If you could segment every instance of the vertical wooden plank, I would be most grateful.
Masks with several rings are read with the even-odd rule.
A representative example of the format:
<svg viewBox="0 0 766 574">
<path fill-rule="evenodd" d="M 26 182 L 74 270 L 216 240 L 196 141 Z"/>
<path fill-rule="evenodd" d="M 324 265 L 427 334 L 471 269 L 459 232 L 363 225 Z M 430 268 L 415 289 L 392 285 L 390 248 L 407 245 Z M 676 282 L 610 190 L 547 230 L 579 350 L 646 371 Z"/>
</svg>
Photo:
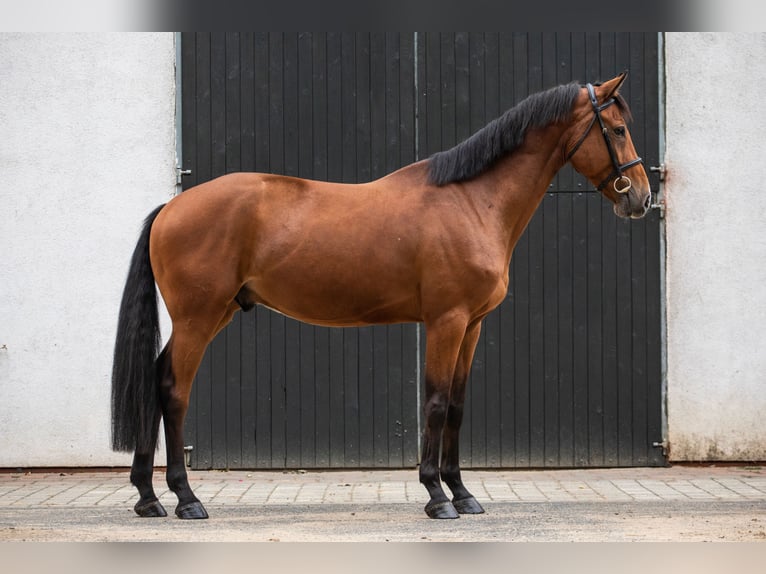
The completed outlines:
<svg viewBox="0 0 766 574">
<path fill-rule="evenodd" d="M 242 351 L 241 347 L 242 335 L 241 329 L 242 325 L 241 314 L 237 314 L 230 325 L 226 328 L 224 341 L 226 357 L 225 382 L 225 443 L 222 450 L 225 454 L 226 468 L 241 468 L 243 460 L 243 438 L 242 415 L 241 409 L 242 401 L 241 387 L 242 373 L 241 365 Z"/>
<path fill-rule="evenodd" d="M 588 286 L 589 282 L 588 257 L 589 250 L 588 239 L 588 203 L 586 194 L 579 193 L 573 195 L 572 214 L 572 251 L 572 324 L 572 368 L 573 454 L 573 466 L 578 467 L 588 466 L 590 460 L 589 455 L 589 389 L 588 356 L 590 335 L 588 319 Z"/>
<path fill-rule="evenodd" d="M 296 465 L 304 468 L 316 467 L 316 447 L 315 418 L 316 398 L 314 382 L 314 361 L 315 357 L 314 340 L 315 327 L 300 322 L 297 327 L 299 353 L 297 358 L 298 370 L 297 392 L 300 396 L 298 423 L 300 427 L 299 440 L 299 459 Z M 298 177 L 314 178 L 313 152 L 314 148 L 314 89 L 315 85 L 314 64 L 314 50 L 315 42 L 312 34 L 300 33 L 298 37 L 297 53 L 298 129 Z"/>
<path fill-rule="evenodd" d="M 181 34 L 182 74 L 181 82 L 182 96 L 182 135 L 183 169 L 190 170 L 191 174 L 182 179 L 184 190 L 196 184 L 197 172 L 197 140 L 198 136 L 197 107 L 197 34 L 186 32 Z"/>
<path fill-rule="evenodd" d="M 388 326 L 378 326 L 370 328 L 372 344 L 372 366 L 370 394 L 363 401 L 360 410 L 364 408 L 364 401 L 371 405 L 372 423 L 371 450 L 362 453 L 362 457 L 366 463 L 373 467 L 385 466 L 388 455 L 388 408 L 389 386 L 389 370 L 391 358 L 388 353 Z"/>
<path fill-rule="evenodd" d="M 573 333 L 573 287 L 575 271 L 573 267 L 573 195 L 570 191 L 557 194 L 558 251 L 558 344 L 558 418 L 559 422 L 558 437 L 558 466 L 572 466 L 574 462 L 574 409 L 575 393 L 573 377 L 573 348 L 574 344 Z"/>
<path fill-rule="evenodd" d="M 343 171 L 341 180 L 346 183 L 353 183 L 357 181 L 356 118 L 356 58 L 355 35 L 348 33 L 344 33 L 341 38 L 342 42 L 341 49 L 341 83 L 342 106 L 341 110 Z"/>
<path fill-rule="evenodd" d="M 242 316 L 241 332 L 242 336 L 241 343 L 241 393 L 240 397 L 242 445 L 242 468 L 253 468 L 257 466 L 255 437 L 256 433 L 257 384 L 256 357 L 255 348 L 257 344 L 255 322 L 256 312 L 251 312 Z"/>
<path fill-rule="evenodd" d="M 343 452 L 343 467 L 350 468 L 369 466 L 373 450 L 372 393 L 372 348 L 370 328 L 361 329 L 333 329 L 331 333 L 331 341 L 337 336 L 338 346 L 331 353 L 331 359 L 339 366 L 340 386 L 343 393 L 341 403 L 343 410 L 339 415 L 344 419 Z"/>
<path fill-rule="evenodd" d="M 542 360 L 544 417 L 541 422 L 544 422 L 544 465 L 554 467 L 558 465 L 559 433 L 559 322 L 558 294 L 561 286 L 558 274 L 558 230 L 557 205 L 561 198 L 560 194 L 547 194 L 541 206 L 542 214 L 541 260 L 542 264 L 542 329 L 543 343 Z"/>
<path fill-rule="evenodd" d="M 385 160 L 382 169 L 384 174 L 390 173 L 402 166 L 401 159 L 402 153 L 400 149 L 402 136 L 406 133 L 404 129 L 405 123 L 402 113 L 400 99 L 406 99 L 406 95 L 402 93 L 408 84 L 405 80 L 401 82 L 401 65 L 400 34 L 388 32 L 383 37 L 383 45 L 381 49 L 384 56 L 381 63 L 384 70 L 375 73 L 374 77 L 382 76 L 382 80 L 384 121 L 385 126 L 384 131 L 383 153 Z M 374 55 L 377 50 L 373 50 Z M 406 110 L 404 114 L 406 118 Z"/>
<path fill-rule="evenodd" d="M 543 227 L 543 251 L 541 255 L 543 268 L 543 363 L 544 389 L 543 393 L 544 409 L 544 465 L 554 467 L 558 465 L 560 440 L 559 399 L 559 300 L 557 296 L 561 287 L 560 278 L 558 274 L 558 220 L 557 205 L 561 200 L 561 195 L 548 193 L 542 203 Z M 556 84 L 557 65 L 556 60 L 556 37 L 554 33 L 543 33 L 541 39 L 540 71 L 541 81 L 541 89 L 546 89 Z M 548 190 L 558 187 L 558 182 L 555 178 Z"/>
<path fill-rule="evenodd" d="M 209 344 L 211 382 L 210 387 L 211 409 L 211 463 L 214 468 L 228 468 L 226 456 L 227 410 L 227 376 L 226 333 L 224 331 Z"/>
<path fill-rule="evenodd" d="M 196 183 L 202 183 L 211 179 L 211 73 L 210 34 L 199 33 L 195 36 L 197 49 L 195 70 L 196 74 L 196 140 L 196 147 L 197 175 L 193 174 Z"/>
<path fill-rule="evenodd" d="M 255 141 L 255 170 L 262 172 L 268 172 L 270 168 L 270 156 L 269 152 L 270 144 L 270 75 L 269 71 L 270 51 L 269 38 L 267 33 L 254 33 L 254 67 L 255 81 L 254 85 Z"/>
<path fill-rule="evenodd" d="M 572 466 L 587 466 L 589 461 L 589 426 L 588 341 L 588 205 L 587 196 L 583 193 L 589 186 L 584 178 L 575 172 L 570 165 L 565 181 L 572 196 L 572 307 L 572 352 L 571 367 L 572 403 Z M 585 34 L 580 32 L 569 33 L 569 64 L 565 81 L 587 82 L 585 76 L 586 57 L 585 50 Z"/>
<path fill-rule="evenodd" d="M 211 178 L 211 120 L 210 101 L 211 97 L 210 62 L 210 34 L 197 33 L 195 37 L 196 55 L 194 68 L 196 79 L 195 101 L 196 147 L 196 173 L 192 173 L 195 183 L 201 183 Z M 196 418 L 196 434 L 193 455 L 196 468 L 204 469 L 212 468 L 211 417 L 212 406 L 211 393 L 211 364 L 209 348 L 201 362 L 194 385 L 197 405 Z"/>
<path fill-rule="evenodd" d="M 400 52 L 397 59 L 399 68 L 399 88 L 397 92 L 399 103 L 399 120 L 398 145 L 399 151 L 398 168 L 413 163 L 418 159 L 415 155 L 415 125 L 416 121 L 415 114 L 415 106 L 418 95 L 415 91 L 415 58 L 419 56 L 414 51 L 414 35 L 409 33 L 399 35 L 399 46 Z"/>
<path fill-rule="evenodd" d="M 301 464 L 302 415 L 304 402 L 301 392 L 301 378 L 300 367 L 302 351 L 301 346 L 301 327 L 298 321 L 287 318 L 284 322 L 285 338 L 285 464 L 286 468 L 299 468 Z M 310 131 L 307 138 L 301 137 L 300 130 L 301 101 L 300 96 L 299 73 L 300 68 L 298 38 L 298 33 L 284 33 L 282 37 L 283 49 L 282 67 L 284 108 L 284 174 L 296 177 L 300 175 L 300 159 L 301 143 L 304 138 L 310 142 Z"/>
<path fill-rule="evenodd" d="M 255 102 L 254 98 L 255 82 L 254 38 L 252 33 L 242 33 L 239 40 L 240 62 L 239 101 L 240 111 L 240 170 L 249 172 L 255 170 Z"/>
<path fill-rule="evenodd" d="M 617 220 L 617 272 L 617 311 L 618 321 L 617 330 L 618 334 L 617 349 L 618 390 L 618 463 L 622 466 L 629 465 L 633 457 L 633 439 L 632 434 L 634 381 L 631 366 L 633 362 L 633 338 L 634 328 L 631 310 L 633 300 L 631 286 L 631 236 L 634 231 L 631 221 Z M 630 59 L 629 34 L 615 34 L 614 39 L 614 49 L 615 71 L 628 68 Z M 625 83 L 626 97 L 630 97 L 629 83 Z"/>
<path fill-rule="evenodd" d="M 218 383 L 225 386 L 225 435 L 221 438 L 224 442 L 222 450 L 226 468 L 239 468 L 242 463 L 241 374 L 241 316 L 237 314 L 230 325 L 219 336 L 225 348 L 225 377 Z M 225 106 L 225 171 L 229 173 L 241 170 L 241 145 L 240 60 L 240 34 L 226 34 L 225 39 L 225 82 L 223 86 Z"/>
<path fill-rule="evenodd" d="M 438 33 L 425 33 L 423 40 L 419 47 L 423 52 L 422 65 L 419 70 L 421 75 L 420 84 L 423 88 L 420 92 L 425 96 L 421 98 L 420 113 L 425 122 L 421 122 L 419 132 L 424 138 L 420 144 L 420 154 L 418 159 L 424 159 L 442 149 L 441 90 L 441 68 L 442 64 L 441 47 L 441 40 Z"/>
<path fill-rule="evenodd" d="M 403 371 L 407 377 L 403 379 L 402 404 L 402 467 L 413 467 L 419 463 L 420 429 L 418 425 L 419 416 L 418 389 L 421 382 L 418 378 L 420 358 L 418 351 L 419 324 L 406 325 L 403 329 L 402 352 L 402 359 Z"/>
<path fill-rule="evenodd" d="M 602 254 L 602 279 L 600 295 L 602 308 L 603 342 L 603 379 L 604 445 L 605 456 L 604 463 L 609 466 L 617 466 L 619 461 L 618 399 L 619 391 L 618 353 L 617 260 L 617 220 L 606 202 L 602 200 L 601 250 Z"/>
<path fill-rule="evenodd" d="M 647 325 L 646 389 L 647 426 L 646 439 L 648 447 L 647 464 L 661 465 L 665 463 L 661 448 L 653 447 L 653 443 L 661 443 L 663 422 L 661 405 L 664 398 L 662 394 L 661 303 L 662 292 L 660 275 L 662 262 L 660 258 L 660 223 L 658 211 L 654 210 L 647 215 L 647 271 L 646 280 L 647 284 L 646 303 Z"/>
<path fill-rule="evenodd" d="M 483 327 L 486 357 L 485 364 L 485 436 L 486 452 L 484 464 L 488 467 L 501 467 L 502 451 L 502 430 L 503 422 L 501 406 L 502 402 L 502 377 L 500 367 L 502 349 L 501 326 L 501 309 L 496 309 L 485 319 Z M 500 89 L 499 50 L 499 33 L 483 33 L 484 74 L 484 124 L 492 121 L 500 115 L 499 93 Z"/>
<path fill-rule="evenodd" d="M 375 441 L 374 400 L 375 368 L 375 349 L 374 334 L 375 330 L 371 327 L 353 329 L 354 339 L 349 341 L 349 345 L 355 345 L 356 356 L 354 360 L 355 370 L 353 381 L 353 401 L 348 401 L 349 409 L 355 423 L 355 433 L 347 438 L 348 443 L 354 447 L 353 466 L 371 467 L 373 463 Z"/>
<path fill-rule="evenodd" d="M 646 250 L 648 221 L 644 220 L 630 227 L 630 259 L 629 276 L 631 299 L 631 315 L 630 319 L 631 329 L 630 347 L 631 355 L 631 380 L 630 415 L 627 424 L 630 428 L 630 458 L 625 460 L 625 464 L 645 466 L 648 461 L 647 418 L 647 374 L 646 370 L 647 352 L 647 254 Z"/>
<path fill-rule="evenodd" d="M 458 83 L 456 87 L 456 96 L 458 104 L 458 115 L 468 117 L 468 124 L 464 128 L 464 123 L 458 120 L 457 124 L 459 133 L 467 133 L 466 137 L 460 137 L 460 142 L 486 125 L 485 90 L 485 49 L 483 33 L 471 33 L 466 35 L 456 33 L 456 59 Z M 477 345 L 472 372 L 471 380 L 468 387 L 464 421 L 462 434 L 466 435 L 466 443 L 468 450 L 463 452 L 463 456 L 470 465 L 477 467 L 487 467 L 487 363 L 486 328 Z M 467 114 L 461 111 L 466 108 Z M 463 72 L 464 65 L 468 69 Z"/>
<path fill-rule="evenodd" d="M 332 397 L 330 379 L 329 348 L 329 329 L 315 329 L 314 334 L 314 367 L 313 376 L 315 388 L 315 408 L 316 412 L 315 431 L 315 465 L 319 468 L 330 468 L 332 452 L 331 443 L 331 418 L 334 413 L 331 404 Z"/>
<path fill-rule="evenodd" d="M 210 47 L 210 98 L 211 120 L 211 179 L 226 174 L 226 36 L 222 33 L 212 33 Z"/>
<path fill-rule="evenodd" d="M 257 341 L 255 320 L 258 313 L 252 312 L 240 314 L 241 326 L 241 359 L 240 406 L 241 428 L 242 468 L 257 468 L 256 445 L 256 416 L 258 383 L 257 378 L 256 349 Z M 252 33 L 242 33 L 240 40 L 240 68 L 241 72 L 240 91 L 241 121 L 241 169 L 245 171 L 255 171 L 256 142 L 255 135 L 255 93 L 256 75 L 254 45 L 254 37 Z"/>
<path fill-rule="evenodd" d="M 330 397 L 331 451 L 330 466 L 334 468 L 351 467 L 358 465 L 358 412 L 356 398 L 356 386 L 357 378 L 356 371 L 353 367 L 356 357 L 354 350 L 354 331 L 346 332 L 340 329 L 329 329 L 329 372 L 331 392 Z"/>
<path fill-rule="evenodd" d="M 196 57 L 196 34 L 187 32 L 181 34 L 182 98 L 182 131 L 183 169 L 192 170 L 192 174 L 183 180 L 184 190 L 191 186 L 197 170 L 196 145 L 196 112 L 197 90 Z M 195 446 L 197 442 L 197 425 L 199 402 L 197 395 L 198 389 L 198 378 L 195 377 L 190 397 L 190 403 L 185 423 L 184 438 L 185 445 Z M 197 455 L 193 450 L 190 455 L 190 464 L 197 469 Z"/>
<path fill-rule="evenodd" d="M 602 254 L 601 249 L 601 229 L 602 199 L 600 194 L 588 193 L 586 197 L 587 229 L 587 271 L 588 275 L 587 296 L 587 321 L 588 343 L 587 365 L 588 411 L 588 441 L 589 449 L 588 464 L 594 466 L 602 466 L 606 463 L 604 458 L 603 401 L 603 335 L 601 297 Z M 584 65 L 586 82 L 595 81 L 599 76 L 600 39 L 598 33 L 586 33 L 584 39 Z M 588 181 L 587 189 L 592 191 L 592 186 Z"/>
<path fill-rule="evenodd" d="M 330 119 L 331 115 L 329 111 L 330 102 L 329 93 L 329 67 L 328 34 L 323 32 L 312 34 L 312 79 L 313 83 L 311 95 L 312 109 L 312 149 L 311 153 L 312 161 L 312 177 L 319 180 L 327 180 L 328 176 Z"/>
<path fill-rule="evenodd" d="M 530 464 L 535 467 L 545 466 L 545 428 L 546 423 L 545 400 L 545 281 L 544 271 L 545 251 L 545 232 L 544 225 L 545 207 L 543 204 L 531 221 L 528 228 L 530 250 L 529 257 L 530 359 Z M 529 72 L 527 93 L 534 93 L 541 89 L 542 78 L 540 72 L 542 65 L 542 34 L 530 33 L 527 45 L 528 68 Z"/>
<path fill-rule="evenodd" d="M 226 173 L 241 171 L 241 76 L 240 49 L 240 33 L 228 33 L 225 37 L 225 82 L 223 87 L 224 91 L 225 111 L 225 142 L 224 153 Z"/>
<path fill-rule="evenodd" d="M 419 325 L 402 325 L 401 332 L 402 379 L 401 398 L 401 467 L 414 467 L 418 462 L 419 432 L 418 423 L 418 389 L 419 381 L 417 375 L 420 371 L 417 341 Z M 399 166 L 405 166 L 417 160 L 415 153 L 416 147 L 415 111 L 418 94 L 415 90 L 416 82 L 416 68 L 419 74 L 422 66 L 415 67 L 415 58 L 420 56 L 415 52 L 414 33 L 402 33 L 399 37 L 400 54 L 399 59 Z"/>
<path fill-rule="evenodd" d="M 271 351 L 270 355 L 271 409 L 271 468 L 282 468 L 286 460 L 286 339 L 285 317 L 273 312 L 269 314 Z M 286 165 L 285 160 L 285 114 L 284 40 L 281 33 L 270 33 L 268 38 L 269 46 L 269 59 L 268 63 L 269 83 L 269 171 L 276 174 L 284 173 Z"/>
<path fill-rule="evenodd" d="M 347 173 L 353 166 L 353 162 L 348 160 L 353 152 L 353 100 L 348 97 L 353 76 L 353 54 L 349 46 L 353 47 L 353 39 L 346 34 L 327 33 L 327 174 L 329 181 L 350 181 L 353 175 Z M 321 403 L 326 406 L 326 418 L 327 446 L 327 467 L 337 468 L 344 464 L 345 437 L 343 363 L 342 365 L 343 334 L 337 330 L 317 329 L 316 338 L 323 346 L 317 346 L 317 375 L 322 374 L 325 380 L 317 380 L 318 389 L 327 392 Z M 340 346 L 341 363 L 338 364 L 338 350 Z"/>
<path fill-rule="evenodd" d="M 531 352 L 530 325 L 531 316 L 530 307 L 530 283 L 529 279 L 530 257 L 530 234 L 528 228 L 517 243 L 513 258 L 514 320 L 515 385 L 514 416 L 516 422 L 515 433 L 515 466 L 528 468 L 531 464 L 531 365 L 530 356 Z M 528 94 L 528 36 L 524 33 L 515 32 L 513 36 L 513 105 L 519 102 Z"/>
<path fill-rule="evenodd" d="M 516 383 L 516 347 L 515 316 L 517 311 L 516 274 L 516 254 L 512 256 L 509 272 L 509 289 L 505 300 L 498 310 L 499 322 L 499 330 L 498 351 L 500 359 L 498 378 L 500 395 L 499 404 L 501 420 L 500 433 L 501 448 L 499 466 L 505 468 L 516 466 L 516 447 L 515 442 L 516 420 L 515 395 Z M 498 57 L 498 116 L 514 105 L 513 80 L 513 35 L 507 32 L 499 34 Z"/>
<path fill-rule="evenodd" d="M 556 84 L 566 84 L 576 79 L 573 75 L 573 68 L 577 62 L 573 50 L 573 33 L 558 32 L 556 36 L 555 45 Z M 568 162 L 559 172 L 554 189 L 561 192 L 568 193 L 574 192 L 576 188 L 575 177 L 575 172 Z"/>
<path fill-rule="evenodd" d="M 255 348 L 256 380 L 255 459 L 257 468 L 271 468 L 272 464 L 271 445 L 272 429 L 271 392 L 271 349 L 270 320 L 271 312 L 258 306 L 254 311 L 256 344 Z M 270 47 L 268 33 L 254 33 L 254 81 L 255 169 L 262 172 L 268 172 L 270 168 L 270 103 L 269 99 L 271 78 L 269 73 Z"/>
<path fill-rule="evenodd" d="M 433 111 L 435 120 L 440 124 L 438 145 L 429 150 L 431 153 L 449 149 L 463 140 L 459 137 L 457 123 L 461 118 L 468 118 L 465 107 L 458 110 L 458 89 L 465 90 L 465 82 L 458 81 L 458 43 L 460 39 L 453 33 L 441 33 L 439 45 L 434 57 L 439 57 L 438 64 L 434 65 L 435 70 L 439 73 L 437 77 L 437 91 L 439 98 L 435 99 L 431 107 Z M 466 127 L 459 130 L 461 134 L 470 132 L 470 128 L 465 120 Z M 462 97 L 467 98 L 461 90 Z M 463 74 L 467 74 L 467 70 L 464 70 Z"/>
<path fill-rule="evenodd" d="M 386 35 L 381 32 L 373 32 L 365 37 L 364 65 L 367 69 L 367 91 L 360 91 L 369 105 L 369 120 L 366 127 L 370 153 L 370 179 L 376 179 L 386 174 L 386 125 Z M 372 328 L 372 364 L 373 370 L 371 374 L 372 386 L 369 398 L 372 402 L 372 447 L 364 461 L 374 467 L 384 467 L 388 464 L 389 452 L 389 407 L 390 387 L 394 382 L 390 380 L 389 371 L 394 358 L 389 355 L 388 342 L 389 326 L 377 326 Z"/>
<path fill-rule="evenodd" d="M 403 387 L 405 383 L 403 368 L 403 352 L 415 353 L 414 347 L 405 351 L 402 346 L 404 326 L 400 325 L 393 325 L 386 328 L 387 339 L 384 343 L 387 351 L 388 361 L 387 394 L 382 398 L 386 405 L 386 412 L 387 416 L 386 425 L 381 431 L 385 436 L 386 447 L 385 458 L 376 461 L 382 467 L 402 467 L 404 455 L 402 438 L 404 429 L 403 417 Z M 411 409 L 413 405 L 408 405 Z"/>
<path fill-rule="evenodd" d="M 378 179 L 388 173 L 386 156 L 387 148 L 387 92 L 386 88 L 387 74 L 387 64 L 386 37 L 385 33 L 379 32 L 370 33 L 367 40 L 365 66 L 368 70 L 367 91 L 360 91 L 361 96 L 368 101 L 369 109 L 369 121 L 367 129 L 370 145 L 370 180 Z"/>
<path fill-rule="evenodd" d="M 226 56 L 225 35 L 213 33 L 210 39 L 210 96 L 211 178 L 225 174 L 226 106 L 225 64 Z M 226 344 L 225 333 L 221 333 L 209 345 L 211 375 L 211 463 L 214 468 L 226 468 Z"/>
</svg>

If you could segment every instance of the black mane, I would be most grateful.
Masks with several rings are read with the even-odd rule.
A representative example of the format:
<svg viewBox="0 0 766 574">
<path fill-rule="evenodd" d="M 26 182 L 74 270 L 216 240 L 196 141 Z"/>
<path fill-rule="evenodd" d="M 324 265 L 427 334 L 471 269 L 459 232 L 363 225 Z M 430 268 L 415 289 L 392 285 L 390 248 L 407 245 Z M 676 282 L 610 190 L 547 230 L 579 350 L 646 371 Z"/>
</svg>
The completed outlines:
<svg viewBox="0 0 766 574">
<path fill-rule="evenodd" d="M 454 182 L 469 180 L 481 174 L 503 156 L 515 150 L 522 142 L 526 133 L 530 130 L 567 120 L 570 116 L 581 87 L 578 83 L 574 82 L 530 95 L 518 104 L 459 144 L 448 150 L 436 153 L 429 158 L 429 182 L 438 186 Z"/>
</svg>

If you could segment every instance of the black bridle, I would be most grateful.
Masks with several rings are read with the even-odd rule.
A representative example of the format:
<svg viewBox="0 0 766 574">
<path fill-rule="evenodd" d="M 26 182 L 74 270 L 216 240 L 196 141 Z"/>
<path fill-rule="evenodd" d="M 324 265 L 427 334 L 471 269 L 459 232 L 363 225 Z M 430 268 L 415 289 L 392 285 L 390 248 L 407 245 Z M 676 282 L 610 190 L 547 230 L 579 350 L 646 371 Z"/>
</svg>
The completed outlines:
<svg viewBox="0 0 766 574">
<path fill-rule="evenodd" d="M 612 97 L 599 106 L 593 85 L 589 83 L 586 86 L 594 113 L 594 115 L 584 133 L 566 157 L 567 163 L 585 140 L 597 120 L 598 120 L 611 160 L 613 168 L 609 175 L 597 186 L 598 191 L 602 191 L 611 180 L 614 179 L 614 190 L 618 193 L 626 193 L 631 190 L 632 184 L 630 178 L 623 174 L 624 171 L 644 161 L 639 157 L 623 164 L 620 164 L 613 146 L 608 134 L 608 129 L 605 125 L 601 113 L 603 110 L 616 103 L 616 99 Z M 624 186 L 619 187 L 617 182 L 624 183 Z"/>
</svg>

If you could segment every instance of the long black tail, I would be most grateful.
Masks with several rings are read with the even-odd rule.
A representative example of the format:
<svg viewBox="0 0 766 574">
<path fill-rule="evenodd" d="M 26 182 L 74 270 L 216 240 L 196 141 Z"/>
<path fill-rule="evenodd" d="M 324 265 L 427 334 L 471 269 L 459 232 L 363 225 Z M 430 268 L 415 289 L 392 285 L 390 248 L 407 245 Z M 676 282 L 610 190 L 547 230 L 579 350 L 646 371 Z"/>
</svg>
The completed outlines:
<svg viewBox="0 0 766 574">
<path fill-rule="evenodd" d="M 150 452 L 155 449 L 154 422 L 160 414 L 159 391 L 155 363 L 161 341 L 156 287 L 149 254 L 149 241 L 152 224 L 164 205 L 160 205 L 146 218 L 132 258 L 120 306 L 113 364 L 111 401 L 112 431 L 112 449 L 118 451 L 130 451 Z"/>
</svg>

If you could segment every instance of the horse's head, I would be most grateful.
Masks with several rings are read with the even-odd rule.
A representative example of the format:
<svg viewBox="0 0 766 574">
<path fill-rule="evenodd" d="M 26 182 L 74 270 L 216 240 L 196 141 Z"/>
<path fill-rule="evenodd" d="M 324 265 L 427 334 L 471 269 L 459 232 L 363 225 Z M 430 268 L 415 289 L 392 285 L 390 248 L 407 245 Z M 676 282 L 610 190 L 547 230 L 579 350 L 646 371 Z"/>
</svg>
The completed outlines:
<svg viewBox="0 0 766 574">
<path fill-rule="evenodd" d="M 645 215 L 651 204 L 650 185 L 640 157 L 636 153 L 626 124 L 631 118 L 629 109 L 619 90 L 627 75 L 625 72 L 610 81 L 597 85 L 588 84 L 582 91 L 573 111 L 573 122 L 566 135 L 567 159 L 577 171 L 589 179 L 605 197 L 613 203 L 615 213 L 621 217 L 641 218 Z"/>
</svg>

